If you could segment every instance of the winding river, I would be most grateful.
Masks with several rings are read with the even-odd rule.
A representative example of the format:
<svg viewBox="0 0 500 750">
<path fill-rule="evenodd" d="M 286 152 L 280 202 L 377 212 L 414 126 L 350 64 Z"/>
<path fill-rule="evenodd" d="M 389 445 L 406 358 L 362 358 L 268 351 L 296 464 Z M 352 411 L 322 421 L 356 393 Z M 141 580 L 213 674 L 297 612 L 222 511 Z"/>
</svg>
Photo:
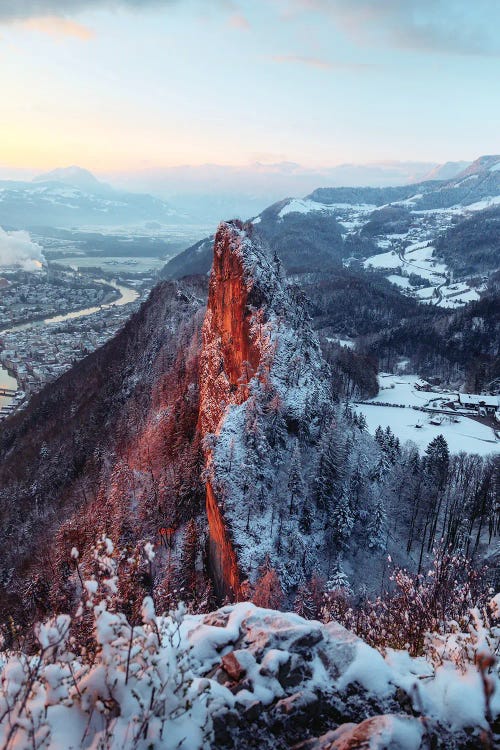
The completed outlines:
<svg viewBox="0 0 500 750">
<path fill-rule="evenodd" d="M 115 288 L 119 291 L 121 296 L 117 299 L 109 303 L 98 306 L 91 307 L 41 320 L 17 325 L 2 331 L 0 333 L 4 333 L 21 330 L 31 327 L 49 325 L 93 314 L 107 308 L 126 305 L 136 300 L 139 295 L 137 291 L 131 288 L 119 284 L 115 281 L 106 281 L 98 278 L 99 282 Z M 17 389 L 17 382 L 14 377 L 10 375 L 6 369 L 0 365 L 0 388 Z M 9 405 L 12 400 L 11 397 L 0 396 L 0 409 Z"/>
</svg>

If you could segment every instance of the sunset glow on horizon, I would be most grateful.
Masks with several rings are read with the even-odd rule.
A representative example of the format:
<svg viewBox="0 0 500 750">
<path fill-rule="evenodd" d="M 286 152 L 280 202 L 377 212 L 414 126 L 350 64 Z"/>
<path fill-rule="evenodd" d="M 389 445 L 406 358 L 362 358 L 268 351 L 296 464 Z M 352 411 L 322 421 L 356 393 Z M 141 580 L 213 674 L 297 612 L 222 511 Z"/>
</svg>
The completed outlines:
<svg viewBox="0 0 500 750">
<path fill-rule="evenodd" d="M 214 2 L 208 7 L 200 2 L 77 0 L 51 0 L 23 3 L 21 12 L 0 1 L 0 58 L 2 69 L 2 116 L 0 120 L 0 166 L 38 170 L 77 163 L 98 173 L 145 170 L 160 167 L 208 164 L 238 165 L 292 161 L 308 166 L 410 159 L 429 160 L 467 159 L 500 150 L 499 130 L 500 103 L 495 95 L 500 48 L 490 31 L 500 19 L 499 5 L 486 0 L 471 5 L 463 2 L 376 3 L 372 0 L 315 0 Z"/>
</svg>

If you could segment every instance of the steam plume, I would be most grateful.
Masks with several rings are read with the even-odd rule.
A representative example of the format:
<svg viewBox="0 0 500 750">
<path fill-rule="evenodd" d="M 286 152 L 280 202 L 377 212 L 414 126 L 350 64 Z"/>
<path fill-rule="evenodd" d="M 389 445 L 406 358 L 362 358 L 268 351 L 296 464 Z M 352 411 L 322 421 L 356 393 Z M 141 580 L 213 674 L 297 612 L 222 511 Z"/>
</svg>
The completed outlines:
<svg viewBox="0 0 500 750">
<path fill-rule="evenodd" d="M 11 266 L 16 266 L 28 271 L 33 271 L 38 269 L 46 262 L 43 252 L 42 247 L 31 239 L 30 234 L 26 231 L 15 231 L 7 232 L 0 226 L 0 267 Z"/>
</svg>

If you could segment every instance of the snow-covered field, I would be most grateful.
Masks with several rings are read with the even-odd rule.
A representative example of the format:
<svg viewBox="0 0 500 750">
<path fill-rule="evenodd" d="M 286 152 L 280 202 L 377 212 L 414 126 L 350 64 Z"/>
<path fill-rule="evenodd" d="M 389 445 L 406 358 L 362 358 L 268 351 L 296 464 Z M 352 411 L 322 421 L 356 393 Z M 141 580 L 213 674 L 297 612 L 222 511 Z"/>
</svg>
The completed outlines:
<svg viewBox="0 0 500 750">
<path fill-rule="evenodd" d="M 402 375 L 395 375 L 388 373 L 380 373 L 379 378 L 379 394 L 371 401 L 374 403 L 404 404 L 410 406 L 427 406 L 438 400 L 457 400 L 457 393 L 454 391 L 435 393 L 422 391 L 415 387 L 415 384 L 419 382 L 419 378 L 416 374 Z"/>
<path fill-rule="evenodd" d="M 416 444 L 420 452 L 424 452 L 429 443 L 439 434 L 444 436 L 452 453 L 458 453 L 462 451 L 484 455 L 500 452 L 500 442 L 496 439 L 492 429 L 468 417 L 462 417 L 458 424 L 446 420 L 439 426 L 430 424 L 429 419 L 432 415 L 427 414 L 408 408 L 388 407 L 364 404 L 357 407 L 365 416 L 369 432 L 373 434 L 379 425 L 384 428 L 389 426 L 393 433 L 397 435 L 402 442 L 410 440 Z M 415 426 L 421 424 L 420 429 Z"/>
<path fill-rule="evenodd" d="M 394 249 L 373 256 L 364 261 L 365 268 L 384 270 L 388 271 L 386 278 L 401 289 L 407 294 L 418 297 L 422 302 L 431 303 L 441 307 L 454 308 L 461 307 L 469 302 L 479 300 L 482 287 L 472 288 L 467 281 L 461 281 L 456 283 L 450 282 L 449 268 L 434 257 L 434 247 L 426 242 L 418 242 L 398 251 Z M 407 276 L 414 274 L 428 281 L 430 286 L 417 288 L 413 287 Z"/>
<path fill-rule="evenodd" d="M 287 215 L 293 213 L 306 214 L 315 211 L 315 212 L 334 213 L 339 222 L 348 232 L 358 228 L 367 221 L 369 215 L 378 207 L 371 204 L 363 204 L 355 205 L 334 203 L 336 204 L 326 204 L 308 199 L 293 198 L 288 201 L 278 214 L 279 218 L 283 219 Z M 254 218 L 253 223 L 257 223 Z"/>
<path fill-rule="evenodd" d="M 413 211 L 413 223 L 407 234 L 391 234 L 377 238 L 377 244 L 381 252 L 368 258 L 364 262 L 365 268 L 384 272 L 387 279 L 407 295 L 416 297 L 423 303 L 449 308 L 459 308 L 472 301 L 478 300 L 484 287 L 472 287 L 467 279 L 453 283 L 449 268 L 434 255 L 435 250 L 433 244 L 437 236 L 451 227 L 459 215 L 465 217 L 469 214 L 500 203 L 500 197 L 492 197 L 466 207 L 456 206 L 450 208 L 419 211 Z M 413 287 L 408 278 L 412 273 L 428 281 L 428 287 Z M 357 213 L 351 229 L 347 218 L 342 224 L 351 231 L 359 228 L 363 214 Z M 393 204 L 412 207 L 413 198 Z"/>
<path fill-rule="evenodd" d="M 380 390 L 379 395 L 367 403 L 357 405 L 358 411 L 364 414 L 369 432 L 374 434 L 378 426 L 388 427 L 403 441 L 410 440 L 416 444 L 420 451 L 424 451 L 430 441 L 440 434 L 444 436 L 452 453 L 463 451 L 483 455 L 500 452 L 500 442 L 495 436 L 493 429 L 460 412 L 455 415 L 440 414 L 439 410 L 448 402 L 457 400 L 457 392 L 431 392 L 421 391 L 414 387 L 419 378 L 414 375 L 398 375 L 382 374 L 379 376 Z M 421 411 L 413 407 L 423 407 L 436 410 L 436 414 Z M 442 419 L 442 424 L 431 424 L 431 420 Z"/>
<path fill-rule="evenodd" d="M 413 289 L 410 282 L 408 278 L 396 274 L 392 274 L 386 277 L 390 282 L 404 289 Z"/>
<path fill-rule="evenodd" d="M 334 343 L 339 346 L 345 347 L 351 349 L 355 349 L 355 341 L 351 339 L 347 338 L 341 338 L 336 336 L 334 337 L 327 337 L 326 340 L 331 343 Z"/>
<path fill-rule="evenodd" d="M 364 264 L 365 268 L 388 269 L 400 269 L 404 264 L 401 258 L 396 251 L 392 250 L 387 252 L 372 256 L 365 261 Z"/>
</svg>

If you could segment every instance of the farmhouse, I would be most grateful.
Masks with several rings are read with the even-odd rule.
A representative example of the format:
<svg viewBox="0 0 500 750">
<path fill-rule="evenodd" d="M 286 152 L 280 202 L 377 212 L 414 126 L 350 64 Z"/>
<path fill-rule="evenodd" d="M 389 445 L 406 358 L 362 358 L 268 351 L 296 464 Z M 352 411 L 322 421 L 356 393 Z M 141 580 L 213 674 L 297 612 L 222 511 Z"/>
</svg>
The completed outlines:
<svg viewBox="0 0 500 750">
<path fill-rule="evenodd" d="M 499 397 L 485 394 L 465 394 L 459 393 L 458 398 L 460 405 L 466 408 L 479 412 L 480 410 L 484 410 L 488 414 L 494 415 L 499 407 Z"/>
</svg>

